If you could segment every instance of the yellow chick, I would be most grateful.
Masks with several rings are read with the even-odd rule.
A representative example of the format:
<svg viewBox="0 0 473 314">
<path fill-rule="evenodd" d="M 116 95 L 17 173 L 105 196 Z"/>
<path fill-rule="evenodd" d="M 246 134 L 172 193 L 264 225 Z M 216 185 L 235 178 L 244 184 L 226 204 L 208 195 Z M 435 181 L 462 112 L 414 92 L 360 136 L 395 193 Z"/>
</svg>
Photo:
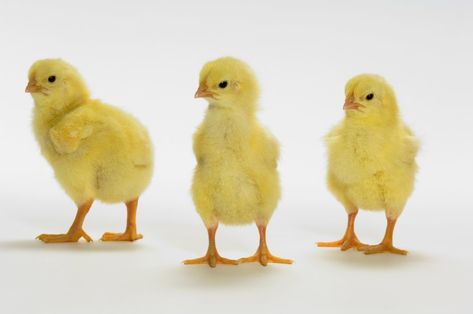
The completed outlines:
<svg viewBox="0 0 473 314">
<path fill-rule="evenodd" d="M 124 233 L 105 233 L 102 237 L 102 241 L 134 241 L 143 237 L 137 233 L 136 222 L 136 214 L 138 199 L 149 183 L 152 175 L 153 167 L 152 145 L 146 129 L 133 117 L 116 108 L 91 98 L 84 82 L 75 68 L 59 59 L 46 59 L 35 62 L 31 67 L 28 76 L 29 81 L 25 91 L 32 94 L 35 105 L 33 111 L 33 131 L 43 154 L 53 168 L 57 179 L 66 192 L 78 206 L 77 214 L 67 234 L 42 234 L 36 238 L 46 243 L 57 242 L 76 242 L 82 237 L 87 241 L 92 241 L 82 227 L 86 215 L 95 199 L 108 203 L 125 202 L 127 209 L 127 225 Z"/>
<path fill-rule="evenodd" d="M 411 130 L 401 120 L 394 92 L 390 86 L 381 76 L 365 74 L 352 78 L 347 84 L 345 90 L 345 119 L 327 135 L 326 140 L 328 151 L 328 170 L 327 177 L 328 187 L 338 201 L 342 203 L 348 215 L 348 224 L 345 234 L 341 240 L 333 242 L 318 242 L 319 247 L 339 247 L 343 250 L 354 248 L 361 250 L 368 254 L 387 252 L 405 255 L 407 251 L 399 249 L 393 246 L 393 233 L 396 221 L 404 209 L 407 200 L 413 190 L 417 166 L 415 160 L 419 145 Z M 354 223 L 359 208 L 370 210 L 384 210 L 387 218 L 387 226 L 384 238 L 379 245 L 365 245 L 360 242 L 355 234 Z"/>
<path fill-rule="evenodd" d="M 205 98 L 209 104 L 204 120 L 194 135 L 194 151 L 197 162 L 192 187 L 192 194 L 196 209 L 208 230 L 209 244 L 205 257 L 184 261 L 185 264 L 207 264 L 213 268 L 218 264 L 228 264 L 232 265 L 249 262 L 258 262 L 265 266 L 270 262 L 290 264 L 291 260 L 275 257 L 269 252 L 266 242 L 266 228 L 280 197 L 280 190 L 277 166 L 279 155 L 279 144 L 260 124 L 256 116 L 259 89 L 257 81 L 250 67 L 239 60 L 229 57 L 225 57 L 207 63 L 200 72 L 199 86 L 194 98 Z M 259 231 L 260 243 L 255 255 L 237 260 L 225 259 L 218 254 L 215 242 L 215 235 L 219 222 L 230 225 L 248 224 L 255 222 Z"/>
</svg>

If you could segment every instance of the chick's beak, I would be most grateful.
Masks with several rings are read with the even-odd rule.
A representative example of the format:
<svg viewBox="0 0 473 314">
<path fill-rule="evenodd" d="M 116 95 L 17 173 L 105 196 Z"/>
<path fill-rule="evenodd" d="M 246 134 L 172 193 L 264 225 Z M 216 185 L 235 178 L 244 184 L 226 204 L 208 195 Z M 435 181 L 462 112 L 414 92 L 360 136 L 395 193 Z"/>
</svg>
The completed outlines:
<svg viewBox="0 0 473 314">
<path fill-rule="evenodd" d="M 343 108 L 343 110 L 351 110 L 353 109 L 358 110 L 363 107 L 364 107 L 363 105 L 355 102 L 353 97 L 350 97 L 346 98 Z"/>
<path fill-rule="evenodd" d="M 207 90 L 207 86 L 203 85 L 200 85 L 196 92 L 194 96 L 194 98 L 198 98 L 213 97 L 213 93 Z"/>
<path fill-rule="evenodd" d="M 41 87 L 37 85 L 36 81 L 32 80 L 33 81 L 29 81 L 25 89 L 25 92 L 28 93 L 34 93 L 39 92 L 41 91 Z"/>
</svg>

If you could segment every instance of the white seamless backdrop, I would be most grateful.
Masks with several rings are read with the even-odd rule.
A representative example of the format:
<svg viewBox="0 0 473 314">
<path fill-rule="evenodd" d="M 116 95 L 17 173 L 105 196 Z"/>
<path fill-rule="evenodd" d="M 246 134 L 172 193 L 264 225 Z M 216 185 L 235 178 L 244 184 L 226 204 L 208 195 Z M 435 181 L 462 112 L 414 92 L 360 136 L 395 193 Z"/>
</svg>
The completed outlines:
<svg viewBox="0 0 473 314">
<path fill-rule="evenodd" d="M 473 5 L 471 1 L 248 1 L 111 1 L 2 0 L 0 4 L 0 161 L 0 313 L 8 313 L 270 313 L 446 313 L 470 313 L 473 253 L 471 188 L 473 175 L 472 118 Z M 295 265 L 241 265 L 237 267 L 185 267 L 180 261 L 203 254 L 207 245 L 206 232 L 192 204 L 189 189 L 193 170 L 192 135 L 206 110 L 206 102 L 193 99 L 201 66 L 208 61 L 227 54 L 247 61 L 257 73 L 262 89 L 260 119 L 282 143 L 281 171 L 283 196 L 268 229 L 268 242 L 274 254 L 295 259 Z M 33 100 L 24 91 L 28 68 L 37 59 L 59 56 L 79 68 L 94 96 L 132 113 L 148 127 L 155 146 L 155 179 L 141 199 L 137 224 L 145 239 L 135 243 L 102 243 L 98 240 L 104 231 L 121 231 L 125 222 L 125 206 L 95 203 L 83 227 L 96 241 L 92 243 L 45 245 L 33 239 L 39 234 L 66 232 L 76 210 L 60 188 L 34 140 L 30 125 Z M 416 189 L 400 219 L 395 234 L 395 244 L 410 251 L 407 257 L 388 255 L 366 256 L 360 253 L 316 248 L 314 242 L 339 238 L 345 229 L 345 212 L 325 188 L 326 158 L 322 138 L 343 116 L 344 86 L 348 78 L 363 72 L 382 74 L 395 87 L 403 117 L 422 141 Z M 217 236 L 218 246 L 224 256 L 235 258 L 252 254 L 258 244 L 256 227 L 221 227 Z M 358 217 L 357 230 L 362 240 L 374 244 L 382 238 L 386 222 L 382 213 L 362 212 Z"/>
</svg>

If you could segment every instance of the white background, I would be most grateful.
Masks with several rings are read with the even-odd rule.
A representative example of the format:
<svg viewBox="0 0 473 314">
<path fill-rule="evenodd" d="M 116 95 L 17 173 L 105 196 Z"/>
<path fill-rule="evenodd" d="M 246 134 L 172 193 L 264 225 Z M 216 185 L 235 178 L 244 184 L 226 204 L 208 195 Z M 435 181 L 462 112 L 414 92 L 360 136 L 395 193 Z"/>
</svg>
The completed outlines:
<svg viewBox="0 0 473 314">
<path fill-rule="evenodd" d="M 471 285 L 473 281 L 472 217 L 472 104 L 473 8 L 472 1 L 202 1 L 2 1 L 0 5 L 0 134 L 1 138 L 0 167 L 0 313 L 306 313 L 320 310 L 324 313 L 471 313 Z M 262 88 L 260 119 L 282 143 L 281 175 L 284 196 L 268 228 L 268 242 L 274 254 L 295 259 L 293 266 L 274 265 L 264 268 L 257 264 L 231 267 L 182 266 L 181 260 L 205 254 L 207 234 L 193 206 L 189 191 L 194 162 L 190 138 L 205 114 L 206 102 L 193 99 L 201 66 L 208 61 L 227 54 L 246 60 L 258 75 Z M 30 127 L 33 100 L 24 91 L 29 66 L 37 59 L 58 56 L 77 66 L 89 85 L 93 96 L 132 112 L 149 128 L 155 145 L 156 169 L 152 184 L 140 201 L 138 224 L 145 239 L 135 243 L 102 243 L 98 240 L 104 231 L 121 231 L 125 223 L 125 206 L 95 203 L 83 227 L 97 241 L 90 243 L 47 245 L 33 239 L 39 234 L 66 232 L 76 211 L 73 204 L 54 180 L 52 170 L 40 154 Z M 344 85 L 349 78 L 364 71 L 384 75 L 395 88 L 403 116 L 422 141 L 416 189 L 395 231 L 395 244 L 411 252 L 407 257 L 388 255 L 366 256 L 360 253 L 316 248 L 314 242 L 339 239 L 346 225 L 345 212 L 325 188 L 325 151 L 321 137 L 343 117 Z M 258 245 L 256 227 L 220 227 L 216 240 L 223 256 L 237 258 L 252 254 Z M 383 213 L 361 212 L 356 227 L 362 241 L 377 243 L 384 234 L 385 222 Z"/>
</svg>

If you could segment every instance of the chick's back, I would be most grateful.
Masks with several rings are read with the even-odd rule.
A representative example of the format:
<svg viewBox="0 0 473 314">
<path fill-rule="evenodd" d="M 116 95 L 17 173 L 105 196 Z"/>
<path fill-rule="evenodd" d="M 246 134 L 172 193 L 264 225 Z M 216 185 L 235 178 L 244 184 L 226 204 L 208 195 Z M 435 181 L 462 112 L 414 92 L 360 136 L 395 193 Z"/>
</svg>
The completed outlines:
<svg viewBox="0 0 473 314">
<path fill-rule="evenodd" d="M 63 121 L 58 122 L 65 124 L 82 124 L 82 128 L 88 128 L 90 135 L 81 140 L 77 150 L 70 154 L 56 155 L 56 162 L 52 162 L 58 178 L 67 191 L 74 199 L 88 197 L 101 200 L 105 202 L 118 202 L 131 200 L 139 196 L 150 182 L 153 168 L 153 158 L 152 145 L 147 130 L 132 116 L 115 107 L 103 103 L 97 100 L 93 100 L 88 104 L 79 107 L 63 117 Z"/>
</svg>

